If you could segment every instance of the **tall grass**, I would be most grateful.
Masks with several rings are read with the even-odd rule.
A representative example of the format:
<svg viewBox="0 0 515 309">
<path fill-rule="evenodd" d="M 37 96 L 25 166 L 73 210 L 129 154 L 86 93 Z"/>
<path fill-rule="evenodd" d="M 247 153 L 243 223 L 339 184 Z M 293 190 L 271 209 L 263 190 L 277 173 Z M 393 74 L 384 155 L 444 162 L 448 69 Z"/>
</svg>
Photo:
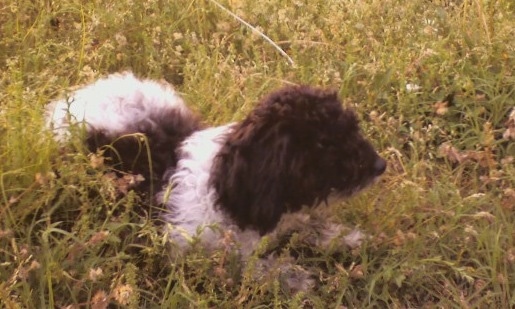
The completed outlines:
<svg viewBox="0 0 515 309">
<path fill-rule="evenodd" d="M 510 0 L 416 1 L 385 0 L 353 1 L 251 1 L 244 0 L 220 1 L 184 0 L 52 1 L 4 0 L 0 6 L 0 307 L 10 308 L 205 307 L 405 308 L 436 307 L 482 308 L 486 307 L 509 308 L 515 306 L 515 163 L 515 144 L 505 133 L 510 124 L 509 113 L 515 106 L 515 6 Z M 125 69 L 147 78 L 164 79 L 174 84 L 192 107 L 201 113 L 210 125 L 242 119 L 260 96 L 283 84 L 302 83 L 337 88 L 347 106 L 353 106 L 361 117 L 363 129 L 390 164 L 381 182 L 350 200 L 336 202 L 329 209 L 331 221 L 348 226 L 357 226 L 370 236 L 362 245 L 354 249 L 308 247 L 303 239 L 309 231 L 299 231 L 280 245 L 265 241 L 261 246 L 286 260 L 295 257 L 294 265 L 313 274 L 315 287 L 299 293 L 286 289 L 280 269 L 257 280 L 255 267 L 243 267 L 227 249 L 207 254 L 200 247 L 178 260 L 148 208 L 141 211 L 144 198 L 126 191 L 124 182 L 111 176 L 108 168 L 83 149 L 79 136 L 66 146 L 56 144 L 44 129 L 43 105 L 74 87 Z"/>
</svg>

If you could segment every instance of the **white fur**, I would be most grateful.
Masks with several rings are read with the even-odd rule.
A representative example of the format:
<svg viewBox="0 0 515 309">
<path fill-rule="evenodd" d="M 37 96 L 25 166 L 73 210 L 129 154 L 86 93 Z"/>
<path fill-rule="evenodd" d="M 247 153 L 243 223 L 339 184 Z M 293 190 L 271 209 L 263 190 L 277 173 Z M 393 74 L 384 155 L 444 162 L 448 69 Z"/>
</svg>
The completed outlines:
<svg viewBox="0 0 515 309">
<path fill-rule="evenodd" d="M 222 246 L 221 242 L 225 239 L 226 232 L 232 234 L 235 238 L 234 240 L 242 246 L 241 250 L 244 255 L 250 254 L 255 244 L 260 239 L 258 231 L 248 230 L 242 231 L 222 212 L 215 207 L 217 196 L 215 189 L 209 186 L 210 171 L 214 158 L 225 140 L 226 134 L 231 133 L 233 124 L 197 131 L 184 141 L 178 152 L 180 157 L 176 168 L 168 170 L 165 174 L 169 174 L 169 186 L 157 194 L 157 200 L 167 206 L 168 213 L 163 216 L 166 222 L 170 223 L 169 230 L 171 239 L 183 247 L 192 236 L 198 236 L 205 247 L 211 249 Z"/>
<path fill-rule="evenodd" d="M 66 99 L 55 101 L 47 106 L 47 120 L 56 133 L 57 139 L 62 140 L 69 135 L 69 123 L 85 123 L 88 130 L 95 129 L 114 137 L 133 132 L 127 132 L 127 127 L 135 123 L 147 122 L 151 123 L 153 118 L 168 109 L 177 109 L 184 113 L 190 113 L 182 99 L 168 83 L 160 83 L 149 80 L 141 80 L 137 78 L 130 72 L 125 72 L 111 75 L 106 78 L 101 79 L 74 92 Z"/>
</svg>

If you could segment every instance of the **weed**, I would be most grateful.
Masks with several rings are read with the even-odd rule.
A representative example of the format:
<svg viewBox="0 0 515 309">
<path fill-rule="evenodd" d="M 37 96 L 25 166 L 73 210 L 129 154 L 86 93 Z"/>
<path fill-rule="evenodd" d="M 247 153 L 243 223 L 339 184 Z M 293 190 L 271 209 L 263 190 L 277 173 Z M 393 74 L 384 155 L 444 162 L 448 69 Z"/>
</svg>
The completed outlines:
<svg viewBox="0 0 515 309">
<path fill-rule="evenodd" d="M 187 0 L 51 1 L 3 0 L 0 13 L 0 308 L 208 307 L 401 308 L 432 307 L 490 307 L 509 308 L 515 306 L 515 215 L 514 121 L 515 95 L 515 7 L 510 0 L 416 1 L 385 0 L 355 1 L 307 1 Z M 174 249 L 161 232 L 152 207 L 141 209 L 142 201 L 97 158 L 88 155 L 81 144 L 80 129 L 68 145 L 58 145 L 44 128 L 43 106 L 52 99 L 66 95 L 71 88 L 121 70 L 131 70 L 141 76 L 167 80 L 176 86 L 191 107 L 199 111 L 210 125 L 240 120 L 261 96 L 284 83 L 304 83 L 337 88 L 347 105 L 354 107 L 361 116 L 363 129 L 389 161 L 389 170 L 378 185 L 349 200 L 332 203 L 329 216 L 334 223 L 358 227 L 368 235 L 367 240 L 352 250 L 325 245 L 311 246 L 308 229 L 292 232 L 280 242 L 263 242 L 264 252 L 274 252 L 280 259 L 314 275 L 314 287 L 299 293 L 284 288 L 280 270 L 258 278 L 258 260 L 244 268 L 229 251 L 206 252 L 197 247 L 180 259 L 174 259 Z"/>
</svg>

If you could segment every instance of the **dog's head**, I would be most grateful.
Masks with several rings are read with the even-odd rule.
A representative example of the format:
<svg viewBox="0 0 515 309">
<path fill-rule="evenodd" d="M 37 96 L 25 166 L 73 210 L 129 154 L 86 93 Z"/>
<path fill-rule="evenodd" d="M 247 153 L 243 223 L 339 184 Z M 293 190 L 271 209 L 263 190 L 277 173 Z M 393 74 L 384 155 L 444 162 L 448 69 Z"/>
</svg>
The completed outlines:
<svg viewBox="0 0 515 309">
<path fill-rule="evenodd" d="M 273 230 L 284 213 L 298 210 L 304 205 L 316 205 L 325 200 L 331 192 L 347 196 L 365 187 L 386 170 L 386 161 L 379 156 L 369 142 L 361 135 L 356 116 L 353 111 L 344 109 L 335 92 L 303 86 L 296 86 L 281 89 L 264 98 L 244 120 L 236 125 L 215 159 L 210 181 L 218 193 L 218 206 L 229 213 L 241 228 L 250 227 L 259 230 L 262 234 Z"/>
</svg>

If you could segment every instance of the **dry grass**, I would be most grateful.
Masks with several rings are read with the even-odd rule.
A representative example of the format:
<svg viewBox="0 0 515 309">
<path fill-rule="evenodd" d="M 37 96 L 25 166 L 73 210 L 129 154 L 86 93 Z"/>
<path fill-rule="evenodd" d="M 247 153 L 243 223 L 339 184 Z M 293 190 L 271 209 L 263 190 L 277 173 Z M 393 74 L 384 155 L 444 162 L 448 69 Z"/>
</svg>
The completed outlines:
<svg viewBox="0 0 515 309">
<path fill-rule="evenodd" d="M 415 1 L 265 1 L 235 0 L 224 2 L 193 0 L 48 1 L 4 0 L 0 6 L 0 308 L 210 307 L 399 308 L 439 307 L 444 308 L 509 308 L 515 306 L 515 143 L 515 114 L 508 118 L 515 105 L 515 6 L 511 0 Z M 171 259 L 166 237 L 139 207 L 140 198 L 131 192 L 123 195 L 123 186 L 106 175 L 107 168 L 90 157 L 78 142 L 61 149 L 43 130 L 43 106 L 75 85 L 86 83 L 108 73 L 129 69 L 144 77 L 163 78 L 177 86 L 191 106 L 203 114 L 212 125 L 242 118 L 262 94 L 285 83 L 305 83 L 338 88 L 346 104 L 354 107 L 362 117 L 362 127 L 389 161 L 389 170 L 380 183 L 364 193 L 331 207 L 332 220 L 348 226 L 358 226 L 371 237 L 357 249 L 307 247 L 301 230 L 278 249 L 265 241 L 263 250 L 276 250 L 282 258 L 296 257 L 295 264 L 314 274 L 315 288 L 298 294 L 285 289 L 280 273 L 270 273 L 267 280 L 256 280 L 252 266 L 244 270 L 228 250 L 207 254 L 198 249 L 180 260 Z M 248 26 L 218 6 L 217 2 L 253 27 Z"/>
</svg>

